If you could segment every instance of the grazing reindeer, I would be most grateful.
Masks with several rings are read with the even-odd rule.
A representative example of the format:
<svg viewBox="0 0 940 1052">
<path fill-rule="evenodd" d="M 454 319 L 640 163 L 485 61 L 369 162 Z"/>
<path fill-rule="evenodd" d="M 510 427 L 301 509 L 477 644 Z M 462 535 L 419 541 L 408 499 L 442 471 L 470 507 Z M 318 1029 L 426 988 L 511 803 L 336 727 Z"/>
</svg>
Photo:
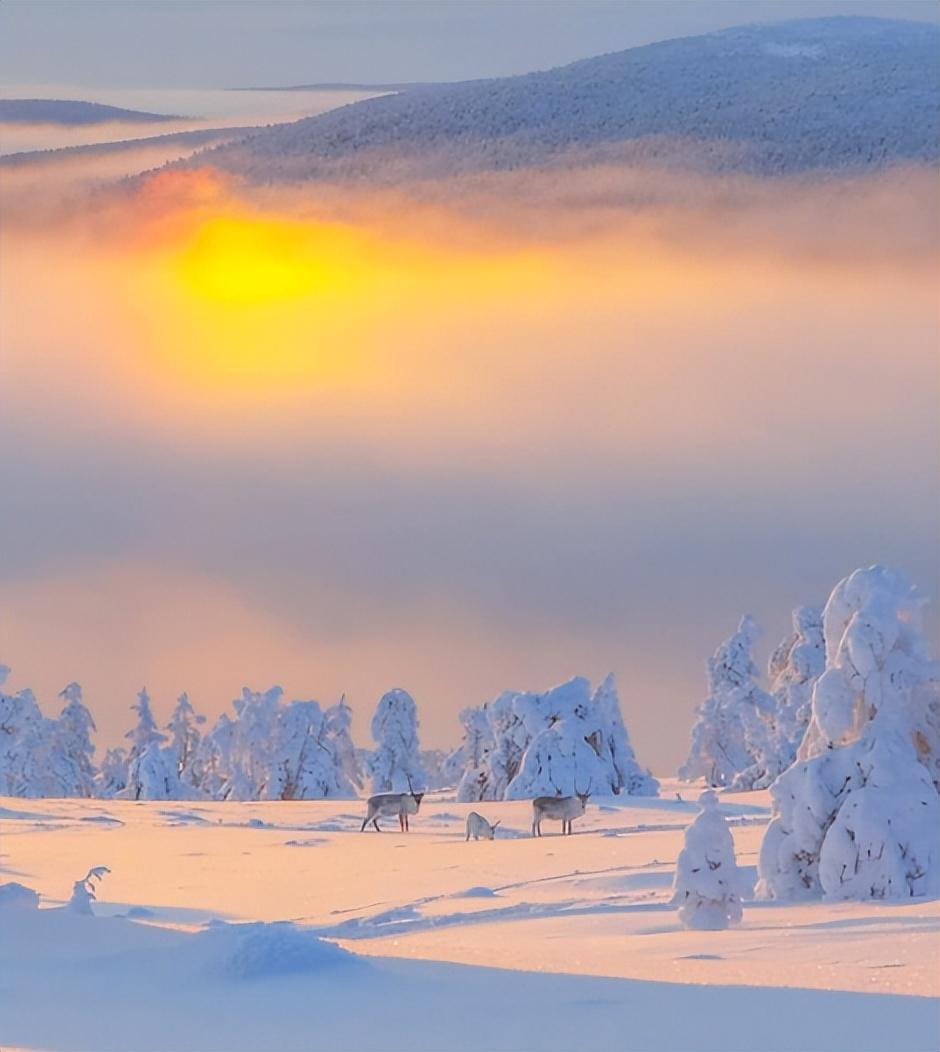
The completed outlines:
<svg viewBox="0 0 940 1052">
<path fill-rule="evenodd" d="M 583 794 L 575 788 L 575 795 L 563 797 L 538 797 L 533 800 L 533 815 L 532 836 L 541 836 L 541 822 L 543 818 L 562 820 L 562 835 L 571 834 L 572 830 L 571 826 L 572 820 L 585 814 L 586 804 L 590 795 L 591 783 Z"/>
<path fill-rule="evenodd" d="M 473 811 L 467 816 L 466 831 L 466 839 L 468 842 L 471 836 L 476 840 L 482 839 L 489 840 L 493 840 L 495 835 L 495 829 L 500 824 L 499 820 L 491 824 L 477 812 Z"/>
<path fill-rule="evenodd" d="M 409 793 L 384 793 L 371 796 L 368 800 L 367 807 L 367 815 L 362 824 L 360 832 L 365 830 L 370 821 L 376 830 L 382 832 L 376 819 L 380 816 L 398 816 L 401 832 L 409 832 L 409 815 L 417 813 L 425 793 L 415 793 L 409 777 Z"/>
</svg>

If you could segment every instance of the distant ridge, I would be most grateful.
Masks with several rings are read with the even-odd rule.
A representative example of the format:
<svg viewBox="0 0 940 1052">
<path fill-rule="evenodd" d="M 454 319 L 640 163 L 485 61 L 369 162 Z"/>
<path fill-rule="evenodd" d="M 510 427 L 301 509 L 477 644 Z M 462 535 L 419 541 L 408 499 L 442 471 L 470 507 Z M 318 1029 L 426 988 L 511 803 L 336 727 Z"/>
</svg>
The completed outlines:
<svg viewBox="0 0 940 1052">
<path fill-rule="evenodd" d="M 556 69 L 507 78 L 421 86 L 344 106 L 320 115 L 265 130 L 201 154 L 188 163 L 210 163 L 260 182 L 347 177 L 380 180 L 444 175 L 460 171 L 508 169 L 561 161 L 572 155 L 617 156 L 672 165 L 777 174 L 823 169 L 863 169 L 901 162 L 935 161 L 938 155 L 940 92 L 937 27 L 926 23 L 869 18 L 835 17 L 739 27 L 696 37 L 676 39 L 587 59 Z"/>
<path fill-rule="evenodd" d="M 65 125 L 91 125 L 117 121 L 156 122 L 185 119 L 175 116 L 130 110 L 92 102 L 72 100 L 36 99 L 0 99 L 0 122 L 17 123 L 43 123 Z"/>
</svg>

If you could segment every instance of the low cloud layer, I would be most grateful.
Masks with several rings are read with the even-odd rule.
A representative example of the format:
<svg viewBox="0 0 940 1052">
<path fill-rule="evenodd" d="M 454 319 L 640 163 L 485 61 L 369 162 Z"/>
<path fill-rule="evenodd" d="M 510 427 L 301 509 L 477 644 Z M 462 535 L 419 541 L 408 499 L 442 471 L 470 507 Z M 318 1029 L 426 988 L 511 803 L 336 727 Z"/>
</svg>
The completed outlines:
<svg viewBox="0 0 940 1052">
<path fill-rule="evenodd" d="M 791 605 L 822 601 L 830 584 L 859 564 L 882 560 L 904 566 L 935 600 L 937 511 L 936 224 L 932 174 L 912 170 L 820 182 L 677 177 L 609 162 L 584 171 L 517 173 L 380 191 L 317 186 L 247 189 L 206 171 L 171 173 L 33 210 L 24 191 L 2 253 L 3 382 L 10 406 L 0 425 L 5 516 L 0 563 L 0 658 L 47 699 L 68 680 L 80 677 L 101 718 L 103 739 L 115 740 L 143 680 L 165 707 L 182 688 L 213 715 L 246 683 L 282 682 L 289 694 L 329 700 L 345 688 L 359 711 L 360 737 L 378 694 L 396 684 L 416 693 L 431 745 L 454 740 L 457 710 L 508 687 L 539 688 L 574 673 L 618 673 L 629 723 L 645 762 L 666 769 L 680 758 L 683 727 L 704 690 L 703 661 L 747 609 L 766 622 L 768 649 L 786 628 Z"/>
</svg>

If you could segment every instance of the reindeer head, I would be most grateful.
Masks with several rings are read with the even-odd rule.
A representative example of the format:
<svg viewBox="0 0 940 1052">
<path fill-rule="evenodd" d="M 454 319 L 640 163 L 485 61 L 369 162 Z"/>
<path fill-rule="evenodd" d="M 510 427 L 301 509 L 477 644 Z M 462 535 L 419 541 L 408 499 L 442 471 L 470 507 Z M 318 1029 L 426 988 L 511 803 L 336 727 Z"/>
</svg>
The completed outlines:
<svg viewBox="0 0 940 1052">
<path fill-rule="evenodd" d="M 591 792 L 592 783 L 590 780 L 587 789 L 582 793 L 575 784 L 575 794 L 581 803 L 583 809 L 585 808 Z"/>
<path fill-rule="evenodd" d="M 415 802 L 416 808 L 419 807 L 425 793 L 424 791 L 416 793 L 413 787 L 410 777 L 406 776 L 409 788 L 409 792 Z"/>
</svg>

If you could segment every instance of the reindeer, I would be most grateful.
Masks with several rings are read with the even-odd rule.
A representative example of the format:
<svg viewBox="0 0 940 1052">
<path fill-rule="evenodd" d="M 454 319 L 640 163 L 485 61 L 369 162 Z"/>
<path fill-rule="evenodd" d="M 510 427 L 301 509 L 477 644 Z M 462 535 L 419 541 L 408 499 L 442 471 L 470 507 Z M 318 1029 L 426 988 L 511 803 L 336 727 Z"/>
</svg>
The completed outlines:
<svg viewBox="0 0 940 1052">
<path fill-rule="evenodd" d="M 401 832 L 409 832 L 409 815 L 417 813 L 425 792 L 415 793 L 410 778 L 408 779 L 409 793 L 384 793 L 370 796 L 367 803 L 367 814 L 361 826 L 361 833 L 371 821 L 376 831 L 382 832 L 376 819 L 380 816 L 398 816 Z"/>
<path fill-rule="evenodd" d="M 466 839 L 468 842 L 471 837 L 476 840 L 482 839 L 489 840 L 493 840 L 495 836 L 495 830 L 500 823 L 500 819 L 492 824 L 491 824 L 477 812 L 473 811 L 467 816 L 466 831 Z"/>
<path fill-rule="evenodd" d="M 586 804 L 590 796 L 591 782 L 586 791 L 582 794 L 575 785 L 575 792 L 574 796 L 556 797 L 538 797 L 533 800 L 533 813 L 532 836 L 541 836 L 541 822 L 543 818 L 556 819 L 562 822 L 562 835 L 571 834 L 572 830 L 571 825 L 573 820 L 585 814 Z"/>
</svg>

